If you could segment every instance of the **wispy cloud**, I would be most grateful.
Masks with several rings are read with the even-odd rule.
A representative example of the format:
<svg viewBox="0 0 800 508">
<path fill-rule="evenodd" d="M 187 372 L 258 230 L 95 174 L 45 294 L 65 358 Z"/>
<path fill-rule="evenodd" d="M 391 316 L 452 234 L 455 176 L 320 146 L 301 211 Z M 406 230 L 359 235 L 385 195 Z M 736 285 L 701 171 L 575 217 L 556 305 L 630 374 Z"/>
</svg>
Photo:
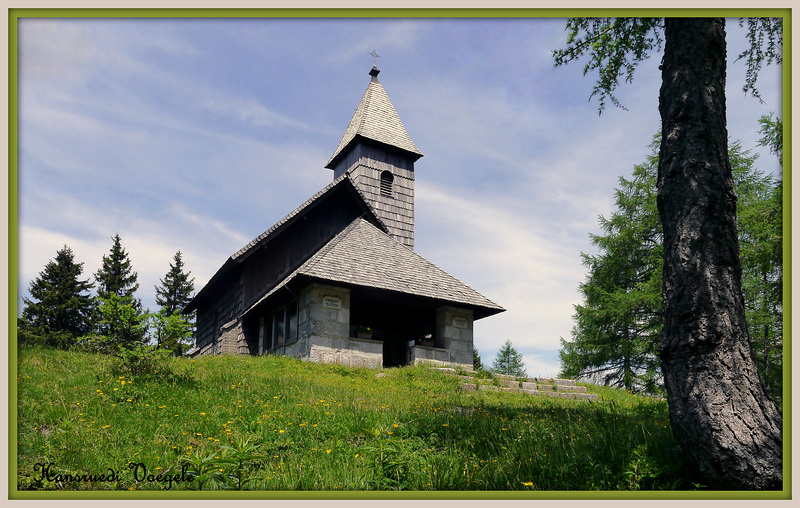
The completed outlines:
<svg viewBox="0 0 800 508">
<path fill-rule="evenodd" d="M 600 117 L 589 97 L 593 82 L 575 65 L 554 69 L 548 52 L 564 40 L 563 20 L 349 19 L 150 20 L 146 19 L 23 19 L 20 26 L 19 275 L 21 291 L 65 243 L 92 273 L 119 232 L 140 276 L 142 298 L 153 302 L 153 286 L 165 274 L 174 251 L 181 250 L 200 287 L 230 255 L 327 184 L 333 177 L 323 166 L 334 149 L 366 85 L 370 51 L 377 50 L 382 81 L 412 139 L 426 156 L 417 163 L 417 251 L 509 310 L 475 324 L 476 342 L 487 364 L 507 338 L 524 354 L 530 374 L 555 375 L 558 369 L 558 338 L 569 336 L 578 285 L 586 274 L 579 253 L 591 249 L 587 233 L 597 230 L 597 214 L 609 214 L 616 180 L 647 156 L 647 146 L 658 127 L 656 58 L 641 66 L 635 83 L 619 91 L 630 111 L 608 110 Z M 780 76 L 773 72 L 762 75 L 768 106 L 748 97 L 743 103 L 735 77 L 729 79 L 729 132 L 747 144 L 755 139 L 758 115 L 779 110 Z"/>
<path fill-rule="evenodd" d="M 208 97 L 201 99 L 200 103 L 203 108 L 216 115 L 231 118 L 253 127 L 282 128 L 294 128 L 302 130 L 312 130 L 311 126 L 305 123 L 275 112 L 253 99 L 244 100 L 224 94 L 219 94 L 214 97 Z"/>
<path fill-rule="evenodd" d="M 557 350 L 560 336 L 568 336 L 573 305 L 578 302 L 576 274 L 580 267 L 580 259 L 573 246 L 550 233 L 546 224 L 532 222 L 516 208 L 482 200 L 477 196 L 462 197 L 442 189 L 423 184 L 418 187 L 417 223 L 425 225 L 419 227 L 417 250 L 437 265 L 456 276 L 505 308 L 506 312 L 475 323 L 476 344 L 491 351 L 499 348 L 505 340 L 512 340 L 514 347 Z M 557 361 L 551 353 L 550 368 L 557 368 Z"/>
</svg>

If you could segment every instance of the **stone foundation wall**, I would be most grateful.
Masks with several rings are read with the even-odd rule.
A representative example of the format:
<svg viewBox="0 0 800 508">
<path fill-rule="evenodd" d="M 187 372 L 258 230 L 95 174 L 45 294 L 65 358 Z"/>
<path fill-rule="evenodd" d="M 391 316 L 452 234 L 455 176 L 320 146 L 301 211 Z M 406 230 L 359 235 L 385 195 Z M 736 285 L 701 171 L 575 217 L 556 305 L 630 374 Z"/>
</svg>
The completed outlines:
<svg viewBox="0 0 800 508">
<path fill-rule="evenodd" d="M 313 282 L 301 291 L 298 300 L 298 340 L 285 345 L 275 353 L 320 363 L 332 363 L 356 367 L 383 368 L 383 343 L 377 340 L 349 338 L 350 318 L 350 290 Z M 447 306 L 437 309 L 435 347 L 415 345 L 408 349 L 407 365 L 428 364 L 443 367 L 458 367 L 471 370 L 473 359 L 473 314 L 471 310 Z M 217 354 L 250 354 L 240 320 L 233 319 L 220 327 L 217 341 L 192 352 L 192 357 Z"/>
<path fill-rule="evenodd" d="M 339 364 L 351 367 L 372 368 L 381 368 L 383 363 L 382 342 L 373 340 L 365 339 L 346 338 L 332 339 L 325 337 L 312 337 L 310 353 L 307 359 L 314 362 Z"/>
<path fill-rule="evenodd" d="M 439 367 L 458 367 L 466 369 L 472 369 L 472 354 L 470 350 L 469 363 L 464 362 L 463 356 L 457 352 L 439 348 L 416 345 L 410 348 L 408 365 L 415 365 L 424 364 L 433 365 Z"/>
<path fill-rule="evenodd" d="M 194 350 L 190 350 L 188 354 L 192 358 L 205 356 L 213 354 L 213 343 L 209 343 L 201 348 Z"/>
<path fill-rule="evenodd" d="M 350 293 L 348 289 L 314 283 L 303 289 L 299 299 L 299 334 L 301 339 L 307 339 L 313 336 L 336 338 L 346 338 L 349 333 L 350 311 Z"/>
</svg>

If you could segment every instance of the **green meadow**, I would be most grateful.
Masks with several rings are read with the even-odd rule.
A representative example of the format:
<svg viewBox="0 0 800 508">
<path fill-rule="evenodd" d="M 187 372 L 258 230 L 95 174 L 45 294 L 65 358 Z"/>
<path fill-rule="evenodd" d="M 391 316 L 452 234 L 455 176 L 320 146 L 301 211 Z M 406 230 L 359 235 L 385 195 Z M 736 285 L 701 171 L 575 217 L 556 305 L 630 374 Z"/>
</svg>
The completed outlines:
<svg viewBox="0 0 800 508">
<path fill-rule="evenodd" d="M 413 367 L 373 370 L 310 363 L 283 357 L 243 357 L 171 358 L 153 374 L 134 376 L 111 357 L 92 353 L 29 347 L 18 350 L 16 418 L 17 480 L 18 491 L 239 490 L 264 491 L 503 491 L 696 490 L 671 432 L 666 401 L 587 384 L 589 392 L 601 395 L 596 402 L 500 392 L 462 391 L 458 380 L 431 368 Z"/>
</svg>

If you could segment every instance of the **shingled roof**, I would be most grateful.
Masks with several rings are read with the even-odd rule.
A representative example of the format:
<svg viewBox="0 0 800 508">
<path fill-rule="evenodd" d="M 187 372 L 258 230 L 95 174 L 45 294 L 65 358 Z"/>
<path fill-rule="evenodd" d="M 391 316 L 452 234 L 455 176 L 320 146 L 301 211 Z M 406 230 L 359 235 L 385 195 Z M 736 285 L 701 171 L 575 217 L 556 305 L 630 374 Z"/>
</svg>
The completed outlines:
<svg viewBox="0 0 800 508">
<path fill-rule="evenodd" d="M 370 72 L 372 78 L 346 129 L 338 146 L 325 167 L 334 168 L 337 159 L 344 154 L 349 144 L 358 137 L 364 138 L 405 151 L 419 158 L 423 155 L 416 147 L 408 135 L 397 113 L 377 77 L 379 70 L 374 66 Z"/>
<path fill-rule="evenodd" d="M 499 313 L 505 310 L 475 290 L 433 264 L 409 248 L 389 236 L 364 219 L 355 220 L 254 305 L 251 310 L 298 276 L 304 276 L 320 280 L 362 287 L 374 288 L 437 300 L 441 302 L 461 305 L 474 310 L 476 319 Z"/>
</svg>

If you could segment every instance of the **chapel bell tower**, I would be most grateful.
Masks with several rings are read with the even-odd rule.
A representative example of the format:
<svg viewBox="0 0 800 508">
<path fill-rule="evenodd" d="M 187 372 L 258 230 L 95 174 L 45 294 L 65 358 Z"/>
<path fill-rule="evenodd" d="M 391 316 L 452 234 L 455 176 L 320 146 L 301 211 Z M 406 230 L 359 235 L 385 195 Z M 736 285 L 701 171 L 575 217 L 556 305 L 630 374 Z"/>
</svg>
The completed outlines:
<svg viewBox="0 0 800 508">
<path fill-rule="evenodd" d="M 334 170 L 334 180 L 346 172 L 356 187 L 364 196 L 387 227 L 391 236 L 413 249 L 414 243 L 414 162 L 423 155 L 415 146 L 409 137 L 385 91 L 377 77 L 380 71 L 374 65 L 369 73 L 371 80 L 352 117 L 337 148 L 325 167 Z"/>
</svg>

